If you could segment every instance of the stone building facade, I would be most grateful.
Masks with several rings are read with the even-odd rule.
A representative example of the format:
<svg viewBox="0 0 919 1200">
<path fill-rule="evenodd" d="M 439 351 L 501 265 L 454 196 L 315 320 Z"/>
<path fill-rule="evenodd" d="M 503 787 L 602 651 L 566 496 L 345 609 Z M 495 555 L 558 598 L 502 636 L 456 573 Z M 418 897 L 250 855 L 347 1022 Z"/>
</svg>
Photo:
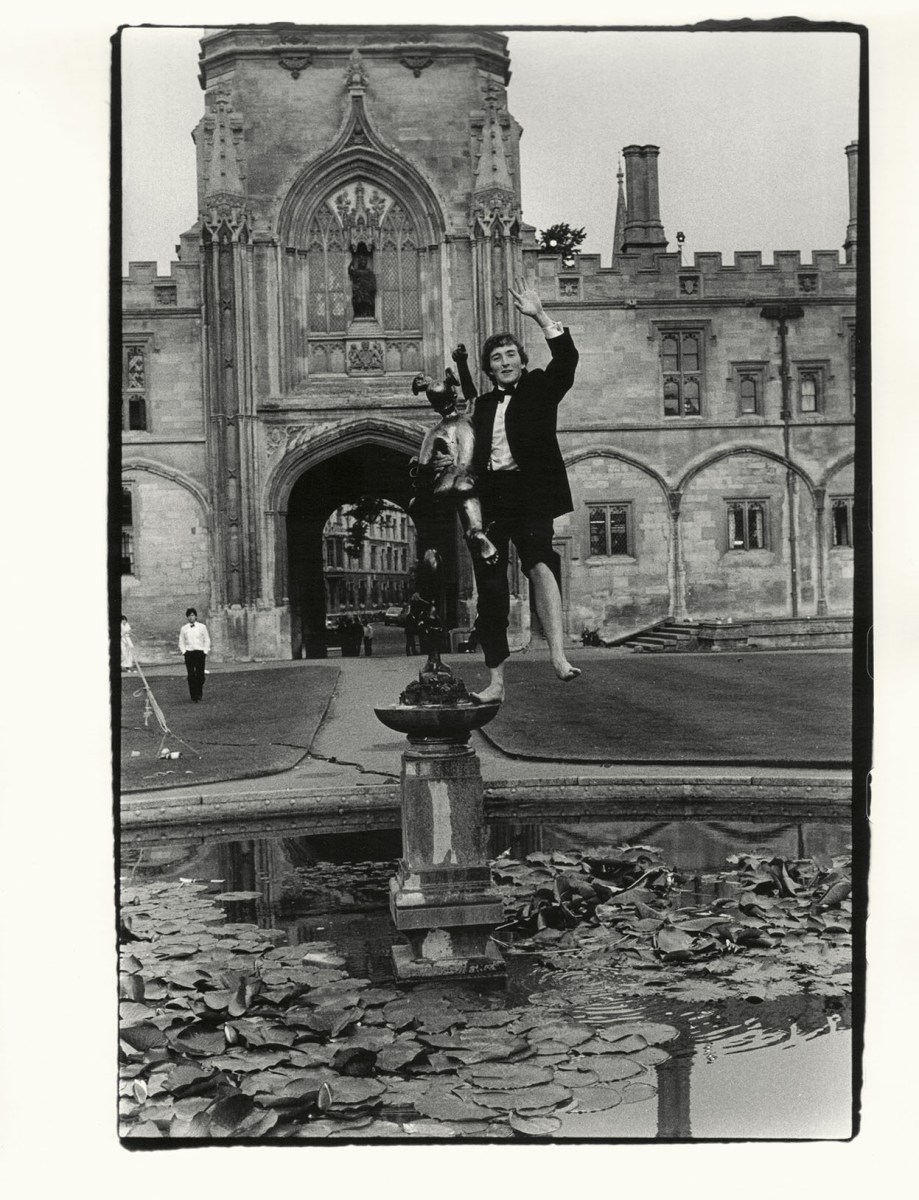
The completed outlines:
<svg viewBox="0 0 919 1200">
<path fill-rule="evenodd" d="M 727 266 L 718 254 L 696 254 L 690 266 L 670 246 L 659 217 L 657 146 L 625 147 L 611 265 L 590 254 L 564 260 L 541 252 L 521 213 L 518 124 L 508 110 L 509 56 L 503 35 L 473 28 L 253 26 L 208 34 L 200 51 L 205 113 L 196 129 L 199 215 L 167 277 L 149 263 L 132 263 L 124 283 L 122 588 L 124 610 L 150 658 L 171 648 L 180 615 L 191 602 L 209 623 L 216 653 L 226 658 L 276 658 L 324 653 L 323 528 L 331 512 L 367 493 L 407 506 L 410 463 L 433 416 L 409 387 L 418 369 L 439 376 L 458 341 L 474 350 L 496 328 L 521 334 L 537 364 L 547 353 L 509 304 L 506 286 L 522 274 L 538 287 L 549 313 L 569 325 L 582 355 L 575 386 L 562 405 L 559 426 L 576 509 L 556 523 L 568 631 L 597 626 L 616 634 L 665 618 L 820 616 L 851 613 L 857 147 L 848 147 L 851 218 L 842 251 L 776 252 L 772 265 L 744 251 Z M 445 520 L 434 534 L 446 562 L 448 620 L 464 626 L 475 608 L 472 575 L 455 523 Z M 512 563 L 515 637 L 526 641 L 530 627 L 526 581 Z"/>
<path fill-rule="evenodd" d="M 355 520 L 346 506 L 337 508 L 329 517 L 323 532 L 323 554 L 325 585 L 325 609 L 328 619 L 344 612 L 379 610 L 407 603 L 412 593 L 416 555 L 415 526 L 406 514 L 393 506 L 386 505 L 380 515 L 368 525 L 359 553 L 349 553 L 348 540 Z"/>
</svg>

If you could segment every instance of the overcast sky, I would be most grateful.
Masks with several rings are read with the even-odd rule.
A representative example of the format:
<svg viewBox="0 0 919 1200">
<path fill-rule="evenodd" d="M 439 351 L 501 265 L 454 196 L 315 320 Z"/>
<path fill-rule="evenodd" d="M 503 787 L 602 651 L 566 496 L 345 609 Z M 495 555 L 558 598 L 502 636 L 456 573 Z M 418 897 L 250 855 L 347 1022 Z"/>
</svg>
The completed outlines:
<svg viewBox="0 0 919 1200">
<path fill-rule="evenodd" d="M 521 160 L 524 220 L 540 229 L 559 220 L 587 228 L 583 251 L 599 253 L 605 266 L 611 256 L 618 152 L 628 143 L 659 144 L 661 217 L 673 250 L 677 231 L 685 232 L 687 262 L 695 251 L 721 251 L 729 262 L 736 250 L 761 250 L 767 262 L 775 249 L 801 249 L 807 260 L 814 249 L 841 249 L 848 219 L 846 145 L 858 135 L 858 40 L 853 33 L 508 32 L 512 73 L 508 108 L 522 125 Z M 124 35 L 124 261 L 156 259 L 166 273 L 178 236 L 195 220 L 194 148 L 190 134 L 203 112 L 203 94 L 197 81 L 198 29 L 130 29 Z"/>
</svg>

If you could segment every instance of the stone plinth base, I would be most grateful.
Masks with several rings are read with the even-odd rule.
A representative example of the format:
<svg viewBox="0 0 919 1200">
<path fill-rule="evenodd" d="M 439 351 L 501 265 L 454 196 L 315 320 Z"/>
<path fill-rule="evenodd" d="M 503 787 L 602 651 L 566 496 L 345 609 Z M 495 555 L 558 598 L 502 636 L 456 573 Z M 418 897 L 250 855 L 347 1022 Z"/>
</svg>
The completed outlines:
<svg viewBox="0 0 919 1200">
<path fill-rule="evenodd" d="M 471 728 L 492 714 L 483 710 L 490 706 L 408 706 L 376 712 L 388 726 L 408 726 L 410 746 L 403 752 L 401 781 L 403 856 L 396 875 L 390 882 L 390 910 L 396 929 L 404 935 L 409 945 L 398 947 L 392 958 L 399 980 L 502 976 L 503 960 L 490 940 L 491 931 L 503 921 L 503 899 L 493 888 L 486 854 L 482 779 L 477 755 L 466 743 Z"/>
<path fill-rule="evenodd" d="M 392 959 L 396 977 L 400 982 L 424 982 L 448 979 L 502 980 L 506 974 L 505 963 L 497 948 L 491 943 L 487 943 L 484 954 L 479 955 L 435 958 L 414 958 L 411 946 L 397 945 L 392 948 Z"/>
</svg>

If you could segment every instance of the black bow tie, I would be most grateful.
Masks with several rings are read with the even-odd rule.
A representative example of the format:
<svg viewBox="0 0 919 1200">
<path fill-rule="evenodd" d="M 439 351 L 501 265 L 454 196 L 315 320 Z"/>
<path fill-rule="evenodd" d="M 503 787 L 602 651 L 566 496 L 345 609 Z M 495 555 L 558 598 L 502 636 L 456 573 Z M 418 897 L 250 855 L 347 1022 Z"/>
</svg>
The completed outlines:
<svg viewBox="0 0 919 1200">
<path fill-rule="evenodd" d="M 515 391 L 515 387 L 511 386 L 513 387 L 501 388 L 499 390 L 501 394 L 501 399 L 509 399 L 513 396 Z"/>
</svg>

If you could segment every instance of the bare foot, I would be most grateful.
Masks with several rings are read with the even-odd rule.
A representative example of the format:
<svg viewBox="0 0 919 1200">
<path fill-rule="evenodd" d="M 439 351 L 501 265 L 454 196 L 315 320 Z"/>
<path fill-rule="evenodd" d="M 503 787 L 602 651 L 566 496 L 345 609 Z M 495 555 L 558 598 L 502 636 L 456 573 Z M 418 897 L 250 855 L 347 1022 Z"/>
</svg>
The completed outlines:
<svg viewBox="0 0 919 1200">
<path fill-rule="evenodd" d="M 491 684 L 480 692 L 470 694 L 472 699 L 475 704 L 480 705 L 497 702 L 500 703 L 504 701 L 504 689 L 502 685 Z"/>
<path fill-rule="evenodd" d="M 567 660 L 564 660 L 557 664 L 553 663 L 553 668 L 558 678 L 564 682 L 570 682 L 582 674 L 581 670 L 571 665 Z"/>
</svg>

